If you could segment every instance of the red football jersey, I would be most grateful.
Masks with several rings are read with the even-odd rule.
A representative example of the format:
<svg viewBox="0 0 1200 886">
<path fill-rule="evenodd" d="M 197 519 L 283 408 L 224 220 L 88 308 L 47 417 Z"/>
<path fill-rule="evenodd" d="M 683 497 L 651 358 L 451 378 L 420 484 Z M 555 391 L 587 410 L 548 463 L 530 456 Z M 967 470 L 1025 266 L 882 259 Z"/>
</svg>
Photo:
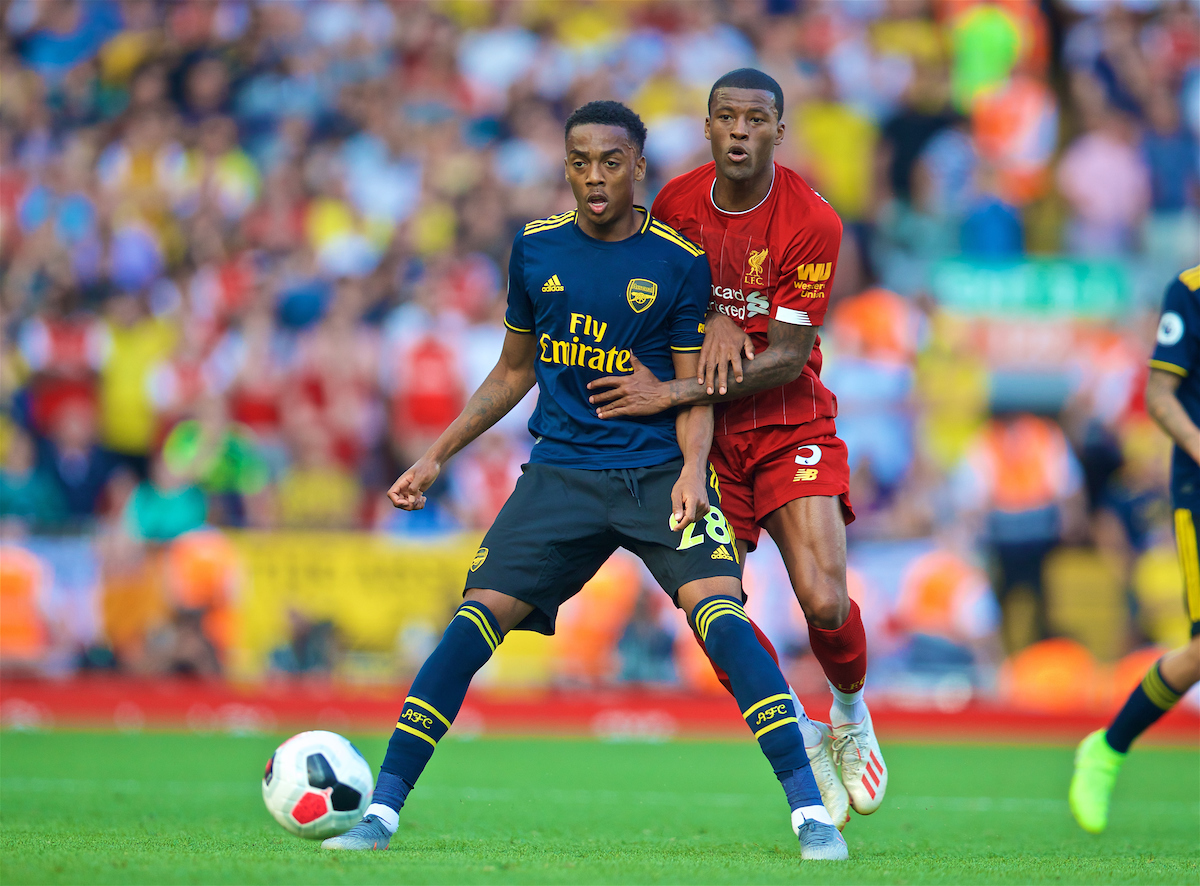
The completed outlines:
<svg viewBox="0 0 1200 886">
<path fill-rule="evenodd" d="M 654 201 L 652 214 L 705 249 L 709 259 L 714 287 L 710 309 L 730 316 L 751 336 L 757 354 L 768 348 L 768 318 L 791 324 L 820 326 L 824 320 L 841 240 L 842 225 L 836 211 L 795 172 L 776 163 L 774 180 L 767 196 L 756 208 L 736 213 L 719 210 L 714 203 L 715 164 L 711 162 L 668 182 Z M 819 336 L 802 374 L 793 382 L 717 406 L 716 429 L 718 436 L 771 425 L 796 425 L 836 416 L 836 399 L 819 378 L 822 362 Z"/>
</svg>

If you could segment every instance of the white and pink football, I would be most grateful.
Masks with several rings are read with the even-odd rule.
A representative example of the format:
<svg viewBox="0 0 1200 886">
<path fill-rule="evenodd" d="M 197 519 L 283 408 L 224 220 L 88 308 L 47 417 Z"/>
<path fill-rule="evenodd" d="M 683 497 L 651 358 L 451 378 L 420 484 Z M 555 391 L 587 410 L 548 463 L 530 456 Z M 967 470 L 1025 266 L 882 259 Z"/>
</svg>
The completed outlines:
<svg viewBox="0 0 1200 886">
<path fill-rule="evenodd" d="M 370 803 L 374 786 L 372 770 L 363 756 L 353 744 L 341 735 L 326 731 L 308 731 L 296 735 L 281 744 L 267 763 L 262 782 L 262 792 L 265 806 L 278 823 L 293 834 L 310 839 L 323 839 L 343 833 L 360 820 Z"/>
</svg>

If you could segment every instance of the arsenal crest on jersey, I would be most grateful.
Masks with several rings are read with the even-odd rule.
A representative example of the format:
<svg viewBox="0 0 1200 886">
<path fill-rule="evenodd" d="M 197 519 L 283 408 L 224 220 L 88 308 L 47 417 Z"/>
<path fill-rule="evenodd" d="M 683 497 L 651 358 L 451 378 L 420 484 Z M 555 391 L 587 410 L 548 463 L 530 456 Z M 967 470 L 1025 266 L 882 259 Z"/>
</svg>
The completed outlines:
<svg viewBox="0 0 1200 886">
<path fill-rule="evenodd" d="M 627 299 L 631 308 L 637 313 L 642 313 L 652 305 L 657 295 L 657 283 L 646 279 L 636 278 L 630 280 L 627 289 Z"/>
</svg>

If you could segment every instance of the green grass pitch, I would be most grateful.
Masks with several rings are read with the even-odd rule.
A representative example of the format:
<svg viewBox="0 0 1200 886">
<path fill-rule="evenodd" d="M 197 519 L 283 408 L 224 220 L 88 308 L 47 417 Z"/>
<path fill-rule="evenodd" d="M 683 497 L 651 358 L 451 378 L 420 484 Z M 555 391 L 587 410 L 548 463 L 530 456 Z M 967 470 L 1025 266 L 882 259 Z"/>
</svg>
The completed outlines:
<svg viewBox="0 0 1200 886">
<path fill-rule="evenodd" d="M 564 739 L 493 739 L 444 742 L 405 810 L 391 852 L 357 855 L 322 853 L 317 844 L 288 835 L 270 819 L 261 802 L 259 777 L 280 736 L 55 732 L 0 735 L 0 883 L 434 883 L 1200 883 L 1200 756 L 1193 750 L 1134 749 L 1119 783 L 1109 833 L 1097 838 L 1077 830 L 1064 803 L 1072 755 L 1068 747 L 886 744 L 892 779 L 886 806 L 870 818 L 854 816 L 846 832 L 853 860 L 833 870 L 828 863 L 801 863 L 780 789 L 751 741 L 626 744 Z M 384 738 L 355 739 L 373 765 L 383 757 Z"/>
</svg>

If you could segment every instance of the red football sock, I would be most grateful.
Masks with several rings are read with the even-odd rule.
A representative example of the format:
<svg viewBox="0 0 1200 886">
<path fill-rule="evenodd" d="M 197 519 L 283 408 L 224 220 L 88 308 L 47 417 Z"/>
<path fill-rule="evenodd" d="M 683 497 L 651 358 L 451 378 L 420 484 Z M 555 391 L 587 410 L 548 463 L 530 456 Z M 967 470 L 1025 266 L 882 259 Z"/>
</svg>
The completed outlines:
<svg viewBox="0 0 1200 886">
<path fill-rule="evenodd" d="M 732 694 L 733 692 L 728 675 L 715 663 L 709 655 L 704 643 L 699 634 L 693 629 L 694 638 L 707 657 L 720 683 Z M 752 619 L 751 624 L 760 644 L 764 647 L 778 666 L 779 662 L 779 657 L 771 642 Z"/>
<path fill-rule="evenodd" d="M 842 692 L 853 693 L 863 688 L 867 666 L 867 644 L 859 606 L 851 599 L 849 616 L 839 628 L 831 630 L 820 629 L 810 624 L 808 628 L 811 648 L 829 681 Z"/>
</svg>

